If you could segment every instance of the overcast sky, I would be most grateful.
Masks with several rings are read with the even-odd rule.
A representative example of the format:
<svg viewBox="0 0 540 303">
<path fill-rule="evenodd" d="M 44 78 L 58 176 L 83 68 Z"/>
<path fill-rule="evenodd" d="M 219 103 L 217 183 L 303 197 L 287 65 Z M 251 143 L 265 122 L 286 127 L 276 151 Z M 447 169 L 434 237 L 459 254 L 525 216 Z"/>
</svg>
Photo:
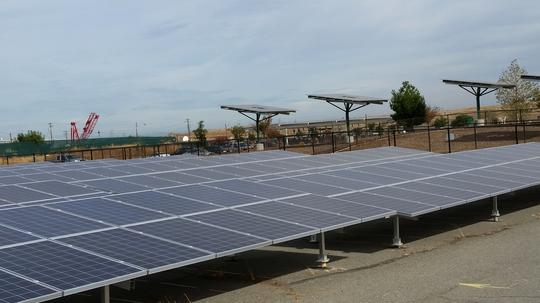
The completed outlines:
<svg viewBox="0 0 540 303">
<path fill-rule="evenodd" d="M 181 1 L 93 0 L 1 0 L 0 5 L 0 100 L 1 104 L 0 137 L 29 129 L 38 129 L 48 134 L 47 123 L 52 121 L 55 137 L 62 138 L 72 119 L 82 124 L 91 111 L 102 115 L 97 126 L 102 136 L 134 134 L 136 121 L 141 125 L 140 134 L 156 135 L 185 130 L 185 119 L 204 120 L 210 128 L 249 123 L 242 115 L 218 109 L 220 104 L 251 103 L 294 108 L 299 113 L 273 121 L 287 122 L 343 118 L 341 112 L 319 101 L 308 101 L 306 93 L 341 92 L 388 98 L 392 89 L 397 89 L 403 80 L 409 80 L 421 90 L 430 105 L 451 108 L 474 105 L 474 97 L 455 87 L 442 84 L 442 78 L 495 81 L 514 58 L 532 74 L 540 74 L 540 1 L 434 1 L 363 1 L 270 0 L 266 1 L 206 0 Z M 364 111 L 355 112 L 355 116 L 390 114 L 388 105 L 374 106 Z M 483 99 L 483 104 L 495 104 L 494 94 Z"/>
</svg>

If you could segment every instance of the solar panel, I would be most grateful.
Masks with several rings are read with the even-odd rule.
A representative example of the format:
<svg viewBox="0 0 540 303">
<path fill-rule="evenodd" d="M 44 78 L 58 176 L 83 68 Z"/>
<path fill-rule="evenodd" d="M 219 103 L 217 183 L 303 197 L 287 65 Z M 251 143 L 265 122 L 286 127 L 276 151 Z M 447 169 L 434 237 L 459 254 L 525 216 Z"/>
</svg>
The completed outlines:
<svg viewBox="0 0 540 303">
<path fill-rule="evenodd" d="M 267 202 L 263 203 L 255 204 L 238 208 L 240 210 L 249 212 L 277 219 L 288 221 L 292 223 L 300 224 L 325 230 L 338 228 L 352 224 L 359 223 L 359 219 L 305 208 L 279 202 Z"/>
<path fill-rule="evenodd" d="M 282 202 L 311 208 L 330 212 L 341 215 L 350 216 L 360 219 L 362 219 L 362 222 L 387 217 L 396 214 L 396 211 L 371 206 L 363 205 L 356 203 L 320 196 L 310 195 L 303 196 L 285 199 Z"/>
<path fill-rule="evenodd" d="M 0 270 L 0 303 L 27 302 L 24 300 L 34 300 L 35 302 L 39 302 L 61 297 L 61 292 L 50 289 L 38 284 Z"/>
<path fill-rule="evenodd" d="M 4 177 L 0 177 L 0 185 L 10 185 L 22 183 L 31 182 L 33 181 L 30 179 L 18 176 L 8 176 Z"/>
<path fill-rule="evenodd" d="M 91 173 L 78 170 L 68 170 L 66 171 L 54 172 L 54 174 L 62 177 L 66 177 L 75 180 L 79 181 L 96 179 L 101 178 L 101 176 L 96 174 Z"/>
<path fill-rule="evenodd" d="M 10 202 L 17 203 L 33 201 L 39 200 L 43 200 L 55 198 L 55 196 L 48 194 L 28 189 L 16 186 L 17 185 L 7 185 L 5 186 L 0 186 L 0 197 L 4 200 Z"/>
<path fill-rule="evenodd" d="M 372 194 L 364 192 L 356 192 L 348 194 L 341 195 L 336 198 L 368 205 L 397 211 L 401 215 L 414 217 L 423 214 L 435 211 L 440 209 L 441 207 L 402 199 Z"/>
<path fill-rule="evenodd" d="M 80 186 L 71 184 L 64 183 L 59 181 L 43 181 L 41 182 L 29 183 L 22 185 L 26 188 L 48 193 L 60 197 L 67 197 L 94 194 L 98 193 L 98 191 Z"/>
<path fill-rule="evenodd" d="M 319 230 L 298 224 L 285 222 L 239 211 L 231 210 L 223 210 L 191 216 L 188 218 L 195 220 L 254 235 L 262 238 L 271 239 L 275 243 L 286 241 L 294 237 L 301 237 L 316 233 Z"/>
<path fill-rule="evenodd" d="M 307 181 L 336 186 L 350 189 L 351 190 L 359 190 L 369 188 L 376 186 L 376 184 L 352 179 L 343 178 L 336 176 L 327 175 L 319 174 L 312 174 L 296 177 L 296 179 L 306 180 Z"/>
<path fill-rule="evenodd" d="M 398 188 L 404 189 L 437 195 L 449 197 L 457 199 L 464 200 L 476 199 L 478 200 L 486 197 L 486 195 L 480 192 L 441 186 L 437 185 L 420 182 L 412 182 L 404 184 L 394 186 Z"/>
<path fill-rule="evenodd" d="M 0 210 L 0 223 L 39 235 L 46 237 L 51 237 L 76 233 L 105 228 L 109 226 L 103 224 L 74 216 L 39 206 L 31 206 L 5 210 Z"/>
<path fill-rule="evenodd" d="M 114 229 L 105 231 L 64 238 L 59 241 L 104 255 L 157 272 L 166 269 L 186 265 L 190 263 L 203 261 L 213 257 L 211 254 L 169 242 L 143 235 L 138 233 L 120 229 Z"/>
<path fill-rule="evenodd" d="M 505 188 L 495 186 L 469 182 L 452 179 L 445 177 L 439 177 L 437 178 L 432 178 L 424 180 L 421 182 L 432 184 L 444 186 L 452 188 L 456 188 L 474 191 L 486 194 L 494 194 L 498 193 Z"/>
<path fill-rule="evenodd" d="M 240 193 L 236 193 L 221 189 L 200 185 L 190 185 L 188 186 L 184 186 L 159 190 L 162 192 L 173 194 L 175 195 L 192 199 L 199 201 L 212 203 L 224 206 L 233 206 L 256 202 L 263 200 L 262 198 L 257 197 Z"/>
<path fill-rule="evenodd" d="M 159 219 L 161 218 L 168 217 L 169 215 L 132 206 L 99 198 L 92 198 L 88 199 L 50 204 L 48 204 L 48 207 L 58 209 L 81 216 L 105 222 L 116 225 L 123 225 Z"/>
<path fill-rule="evenodd" d="M 85 181 L 80 184 L 82 184 L 90 186 L 96 189 L 105 191 L 113 193 L 124 193 L 148 190 L 148 188 L 137 184 L 130 183 L 115 179 L 100 179 L 102 180 Z"/>
<path fill-rule="evenodd" d="M 240 180 L 227 180 L 229 181 L 214 182 L 205 185 L 229 190 L 243 193 L 253 195 L 264 198 L 274 199 L 303 194 L 303 192 L 296 190 L 273 186 L 265 184 L 246 181 Z"/>
<path fill-rule="evenodd" d="M 193 247 L 215 253 L 219 255 L 229 254 L 261 246 L 270 244 L 270 241 L 240 233 L 211 226 L 179 218 L 133 226 L 129 228 L 135 230 L 145 233 Z"/>
<path fill-rule="evenodd" d="M 443 206 L 456 205 L 461 203 L 462 199 L 447 197 L 446 196 L 430 194 L 416 191 L 407 190 L 391 186 L 367 191 L 369 193 L 374 193 L 380 195 L 397 198 L 410 201 L 422 203 L 435 206 Z"/>
<path fill-rule="evenodd" d="M 56 180 L 54 181 L 69 182 L 74 181 L 74 179 L 49 173 L 40 173 L 36 174 L 27 175 L 24 177 L 33 181 L 51 181 Z"/>
<path fill-rule="evenodd" d="M 148 208 L 176 215 L 183 215 L 218 209 L 220 207 L 215 205 L 196 201 L 168 194 L 152 191 L 145 191 L 147 192 L 142 192 L 110 196 L 109 199 L 121 201 L 126 203 Z"/>
<path fill-rule="evenodd" d="M 128 182 L 140 185 L 149 188 L 163 188 L 168 187 L 177 186 L 180 184 L 177 182 L 175 182 L 163 179 L 157 178 L 151 175 L 139 175 L 135 176 L 131 176 L 119 178 L 117 180 Z"/>
<path fill-rule="evenodd" d="M 22 243 L 31 241 L 38 240 L 39 238 L 28 233 L 22 232 L 12 229 L 1 226 L 0 227 L 0 247 L 8 245 L 10 245 L 18 243 Z"/>
<path fill-rule="evenodd" d="M 116 279 L 127 280 L 131 277 L 141 276 L 146 273 L 138 269 L 81 251 L 73 249 L 69 247 L 48 241 L 44 241 L 25 245 L 2 249 L 0 251 L 0 267 L 63 290 L 65 295 L 84 290 L 85 286 L 93 288 L 103 285 L 107 285 Z"/>
<path fill-rule="evenodd" d="M 235 178 L 238 177 L 234 175 L 216 171 L 211 169 L 191 169 L 193 170 L 184 171 L 185 174 L 192 176 L 205 178 L 211 180 L 222 180 Z"/>
<path fill-rule="evenodd" d="M 348 189 L 342 188 L 337 187 L 329 185 L 314 183 L 293 178 L 282 178 L 284 179 L 271 180 L 262 182 L 262 184 L 277 186 L 279 187 L 298 190 L 302 192 L 315 194 L 326 195 L 331 195 L 349 191 Z"/>
<path fill-rule="evenodd" d="M 198 183 L 211 181 L 212 179 L 190 175 L 178 172 L 167 172 L 165 173 L 153 174 L 154 177 L 162 179 L 185 184 L 194 184 Z"/>
</svg>

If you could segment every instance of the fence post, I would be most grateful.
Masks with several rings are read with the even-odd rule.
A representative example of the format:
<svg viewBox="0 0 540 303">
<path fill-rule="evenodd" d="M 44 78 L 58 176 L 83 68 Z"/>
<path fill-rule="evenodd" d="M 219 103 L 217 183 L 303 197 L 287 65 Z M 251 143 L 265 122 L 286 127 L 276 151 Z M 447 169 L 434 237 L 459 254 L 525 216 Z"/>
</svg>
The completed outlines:
<svg viewBox="0 0 540 303">
<path fill-rule="evenodd" d="M 526 127 L 525 122 L 522 123 L 523 133 L 523 142 L 526 143 Z"/>
<path fill-rule="evenodd" d="M 311 137 L 311 143 L 312 151 L 312 155 L 315 155 L 315 144 L 314 140 L 315 140 L 314 138 L 315 136 L 312 132 Z"/>
<path fill-rule="evenodd" d="M 239 154 L 241 153 L 240 140 L 241 139 L 237 138 L 237 150 Z"/>
<path fill-rule="evenodd" d="M 430 127 L 429 122 L 427 126 L 428 136 L 428 151 L 430 152 L 432 151 L 431 142 Z"/>
<path fill-rule="evenodd" d="M 396 139 L 396 131 L 397 130 L 393 129 L 393 143 L 395 148 L 397 146 Z"/>
<path fill-rule="evenodd" d="M 33 157 L 33 162 L 36 162 L 36 156 L 34 152 Z"/>
<path fill-rule="evenodd" d="M 387 131 L 388 145 L 389 146 L 391 146 L 390 132 L 390 128 L 388 127 Z"/>
<path fill-rule="evenodd" d="M 349 145 L 349 151 L 352 151 L 352 143 L 350 139 L 351 135 L 350 137 L 350 132 L 347 132 L 347 141 Z"/>
<path fill-rule="evenodd" d="M 197 142 L 197 155 L 200 156 L 200 149 L 199 142 Z"/>
<path fill-rule="evenodd" d="M 334 133 L 332 130 L 331 135 L 331 139 L 332 149 L 332 153 L 335 153 L 335 142 Z"/>
<path fill-rule="evenodd" d="M 450 128 L 451 127 L 447 126 L 447 135 L 448 149 L 448 153 L 451 153 L 451 147 L 450 132 Z"/>
<path fill-rule="evenodd" d="M 519 144 L 518 136 L 518 132 L 517 121 L 514 126 L 515 128 L 515 143 L 518 144 Z"/>
<path fill-rule="evenodd" d="M 104 159 L 104 151 L 105 150 L 101 149 L 101 159 Z"/>
<path fill-rule="evenodd" d="M 282 139 L 283 149 L 285 152 L 286 148 L 286 144 L 287 140 L 286 136 L 283 136 Z"/>
<path fill-rule="evenodd" d="M 122 159 L 125 160 L 126 160 L 126 151 L 124 146 L 122 149 Z"/>
<path fill-rule="evenodd" d="M 93 160 L 94 160 L 93 157 L 93 151 L 94 150 L 90 149 L 90 159 Z"/>
<path fill-rule="evenodd" d="M 476 121 L 473 125 L 474 133 L 474 139 L 475 149 L 479 148 L 478 147 L 477 142 L 477 123 Z"/>
<path fill-rule="evenodd" d="M 9 165 L 9 157 L 10 156 L 6 155 L 6 165 Z"/>
</svg>

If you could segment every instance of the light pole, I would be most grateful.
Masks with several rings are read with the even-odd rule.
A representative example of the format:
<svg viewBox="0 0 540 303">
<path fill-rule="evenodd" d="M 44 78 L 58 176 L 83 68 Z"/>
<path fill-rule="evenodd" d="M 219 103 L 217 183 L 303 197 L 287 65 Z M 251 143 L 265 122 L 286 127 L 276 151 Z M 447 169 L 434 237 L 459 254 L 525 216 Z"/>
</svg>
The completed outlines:
<svg viewBox="0 0 540 303">
<path fill-rule="evenodd" d="M 49 122 L 48 125 L 49 125 L 50 141 L 53 141 L 53 136 L 52 129 L 53 125 L 52 122 Z"/>
</svg>

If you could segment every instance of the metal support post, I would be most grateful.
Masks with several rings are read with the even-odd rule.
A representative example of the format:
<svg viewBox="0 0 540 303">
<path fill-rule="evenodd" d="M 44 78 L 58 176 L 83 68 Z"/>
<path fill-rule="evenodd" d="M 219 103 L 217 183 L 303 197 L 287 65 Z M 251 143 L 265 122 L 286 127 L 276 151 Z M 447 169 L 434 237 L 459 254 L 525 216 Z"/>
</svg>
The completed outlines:
<svg viewBox="0 0 540 303">
<path fill-rule="evenodd" d="M 390 128 L 387 129 L 388 136 L 387 134 L 388 142 L 388 146 L 391 146 L 390 132 Z"/>
<path fill-rule="evenodd" d="M 477 140 L 477 122 L 475 122 L 473 126 L 474 130 L 474 139 L 475 149 L 479 148 L 478 147 Z"/>
<path fill-rule="evenodd" d="M 519 144 L 518 135 L 518 129 L 517 122 L 514 126 L 515 128 L 515 143 L 518 144 Z"/>
<path fill-rule="evenodd" d="M 522 126 L 523 130 L 523 143 L 524 143 L 528 142 L 526 140 L 526 126 L 524 122 L 523 122 Z"/>
<path fill-rule="evenodd" d="M 315 155 L 315 136 L 312 132 L 311 137 L 311 143 L 312 151 L 312 155 Z"/>
<path fill-rule="evenodd" d="M 335 153 L 335 144 L 334 133 L 332 130 L 331 135 L 331 139 L 332 149 L 332 153 Z"/>
<path fill-rule="evenodd" d="M 451 153 L 451 143 L 450 132 L 450 128 L 448 125 L 447 130 L 447 135 L 448 149 L 448 153 Z"/>
<path fill-rule="evenodd" d="M 110 303 L 110 286 L 108 285 L 101 288 L 101 303 Z"/>
<path fill-rule="evenodd" d="M 321 232 L 320 234 L 319 245 L 319 256 L 317 260 L 317 262 L 321 264 L 321 268 L 326 268 L 329 261 L 329 259 L 326 252 L 325 243 L 325 236 L 324 232 Z"/>
<path fill-rule="evenodd" d="M 400 238 L 399 221 L 399 215 L 398 217 L 397 215 L 393 217 L 393 227 L 394 231 L 393 240 L 392 246 L 398 248 L 402 246 L 403 244 Z"/>
<path fill-rule="evenodd" d="M 498 208 L 498 198 L 499 197 L 495 196 L 493 198 L 493 207 L 491 216 L 492 216 L 494 222 L 498 222 L 499 220 L 500 214 Z"/>
<path fill-rule="evenodd" d="M 431 142 L 430 126 L 428 122 L 427 128 L 428 136 L 428 151 L 430 152 L 432 151 Z"/>
<path fill-rule="evenodd" d="M 393 129 L 393 143 L 395 148 L 397 146 L 396 139 L 396 131 L 397 130 Z"/>
</svg>

